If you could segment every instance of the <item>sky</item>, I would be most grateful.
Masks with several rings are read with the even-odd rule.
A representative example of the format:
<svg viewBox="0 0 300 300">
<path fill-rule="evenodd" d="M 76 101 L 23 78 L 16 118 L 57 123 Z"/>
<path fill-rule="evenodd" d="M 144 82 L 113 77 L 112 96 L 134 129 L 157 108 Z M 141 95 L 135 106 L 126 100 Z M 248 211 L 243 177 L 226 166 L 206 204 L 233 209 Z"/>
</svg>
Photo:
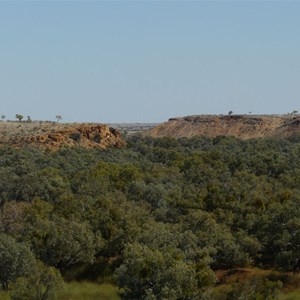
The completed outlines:
<svg viewBox="0 0 300 300">
<path fill-rule="evenodd" d="M 30 115 L 33 120 L 55 120 L 56 115 L 62 115 L 65 122 L 161 122 L 173 117 L 200 114 L 227 114 L 230 110 L 237 114 L 278 114 L 300 109 L 300 1 L 127 1 L 0 1 L 0 114 L 6 115 L 8 119 L 15 119 L 15 114 Z"/>
</svg>

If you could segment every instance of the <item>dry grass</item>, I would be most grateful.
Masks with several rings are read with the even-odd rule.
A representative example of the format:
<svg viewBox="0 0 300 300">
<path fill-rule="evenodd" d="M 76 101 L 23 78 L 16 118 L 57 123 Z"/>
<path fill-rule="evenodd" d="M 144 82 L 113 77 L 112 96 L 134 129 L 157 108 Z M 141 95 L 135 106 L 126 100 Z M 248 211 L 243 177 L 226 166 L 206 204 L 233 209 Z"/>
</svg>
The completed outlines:
<svg viewBox="0 0 300 300">
<path fill-rule="evenodd" d="M 10 297 L 8 293 L 3 291 L 0 291 L 0 300 L 10 300 Z"/>
<path fill-rule="evenodd" d="M 300 300 L 300 288 L 292 292 L 290 292 L 286 294 L 282 295 L 282 296 L 281 300 Z"/>
<path fill-rule="evenodd" d="M 118 296 L 119 289 L 117 287 L 110 284 L 100 284 L 85 282 L 72 282 L 65 284 L 65 288 L 58 294 L 57 300 L 100 300 L 98 299 L 105 300 L 118 300 L 122 299 Z M 0 300 L 12 300 L 8 292 L 0 291 Z"/>
<path fill-rule="evenodd" d="M 226 299 L 226 295 L 231 289 L 233 284 L 238 282 L 240 283 L 257 278 L 257 279 L 261 279 L 266 278 L 272 281 L 282 281 L 283 285 L 282 293 L 279 300 L 300 300 L 300 274 L 296 274 L 284 272 L 280 272 L 272 270 L 268 270 L 255 268 L 244 268 L 246 269 L 223 270 L 219 270 L 216 272 L 219 282 L 219 284 L 214 288 L 212 297 L 219 300 Z"/>
<path fill-rule="evenodd" d="M 100 300 L 98 299 L 105 300 L 118 300 L 122 299 L 118 295 L 119 290 L 117 287 L 110 284 L 99 284 L 87 282 L 72 282 L 66 284 L 64 290 L 59 294 L 58 299 L 61 300 Z"/>
</svg>

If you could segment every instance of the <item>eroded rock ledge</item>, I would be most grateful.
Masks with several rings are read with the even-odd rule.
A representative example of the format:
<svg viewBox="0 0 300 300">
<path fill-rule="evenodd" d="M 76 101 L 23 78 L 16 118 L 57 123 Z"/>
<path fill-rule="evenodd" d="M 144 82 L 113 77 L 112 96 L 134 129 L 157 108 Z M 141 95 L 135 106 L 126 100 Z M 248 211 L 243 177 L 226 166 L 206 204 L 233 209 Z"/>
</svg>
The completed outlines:
<svg viewBox="0 0 300 300">
<path fill-rule="evenodd" d="M 243 139 L 266 137 L 285 137 L 300 133 L 300 115 L 196 115 L 194 116 L 190 116 L 174 118 L 170 118 L 168 122 L 163 123 L 146 132 L 145 134 L 154 137 L 177 137 L 175 138 L 185 137 L 206 136 L 210 137 L 223 136 L 232 136 Z"/>
<path fill-rule="evenodd" d="M 69 147 L 80 146 L 86 148 L 100 148 L 104 149 L 110 147 L 121 147 L 125 145 L 125 143 L 119 131 L 104 124 L 64 124 L 36 122 L 31 123 L 15 122 L 1 122 L 0 125 L 1 130 L 0 139 L 0 144 L 9 144 L 18 147 L 29 145 L 50 150 L 56 150 L 65 147 Z"/>
</svg>

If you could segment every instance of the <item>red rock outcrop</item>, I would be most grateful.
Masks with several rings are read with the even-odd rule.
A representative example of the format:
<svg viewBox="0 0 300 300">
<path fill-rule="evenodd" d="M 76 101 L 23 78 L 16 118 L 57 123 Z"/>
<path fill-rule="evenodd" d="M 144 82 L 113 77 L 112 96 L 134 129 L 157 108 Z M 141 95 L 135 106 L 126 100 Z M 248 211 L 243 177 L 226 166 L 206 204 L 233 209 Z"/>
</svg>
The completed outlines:
<svg viewBox="0 0 300 300">
<path fill-rule="evenodd" d="M 78 146 L 86 148 L 96 148 L 121 147 L 125 145 L 125 143 L 119 131 L 104 124 L 72 124 L 40 123 L 31 124 L 21 123 L 7 123 L 7 122 L 0 124 L 0 127 L 5 125 L 9 130 L 10 134 L 2 139 L 0 134 L 0 144 L 10 144 L 18 147 L 26 145 L 52 150 L 56 150 L 65 147 L 71 147 Z"/>
<path fill-rule="evenodd" d="M 177 137 L 175 138 L 185 137 L 206 136 L 210 137 L 223 136 L 232 136 L 243 139 L 266 137 L 286 137 L 300 132 L 300 115 L 217 115 L 197 115 L 178 118 L 172 118 L 167 122 L 163 123 L 144 133 L 144 135 L 155 137 Z"/>
</svg>

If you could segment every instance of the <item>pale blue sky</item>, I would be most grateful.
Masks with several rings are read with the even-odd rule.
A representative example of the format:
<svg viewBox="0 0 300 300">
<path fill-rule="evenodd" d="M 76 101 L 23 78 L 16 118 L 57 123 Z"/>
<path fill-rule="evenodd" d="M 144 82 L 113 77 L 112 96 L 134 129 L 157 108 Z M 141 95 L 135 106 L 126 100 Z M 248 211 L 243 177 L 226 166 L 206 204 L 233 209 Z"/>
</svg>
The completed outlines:
<svg viewBox="0 0 300 300">
<path fill-rule="evenodd" d="M 216 2 L 190 1 L 141 1 L 106 1 L 50 2 L 40 1 L 22 2 L 0 2 L 0 114 L 5 114 L 12 120 L 17 112 L 35 119 L 53 120 L 56 114 L 62 114 L 65 121 L 126 122 L 158 122 L 166 120 L 170 117 L 194 114 L 226 114 L 230 109 L 236 113 L 286 113 L 295 109 L 300 111 L 300 2 L 220 1 Z"/>
</svg>

